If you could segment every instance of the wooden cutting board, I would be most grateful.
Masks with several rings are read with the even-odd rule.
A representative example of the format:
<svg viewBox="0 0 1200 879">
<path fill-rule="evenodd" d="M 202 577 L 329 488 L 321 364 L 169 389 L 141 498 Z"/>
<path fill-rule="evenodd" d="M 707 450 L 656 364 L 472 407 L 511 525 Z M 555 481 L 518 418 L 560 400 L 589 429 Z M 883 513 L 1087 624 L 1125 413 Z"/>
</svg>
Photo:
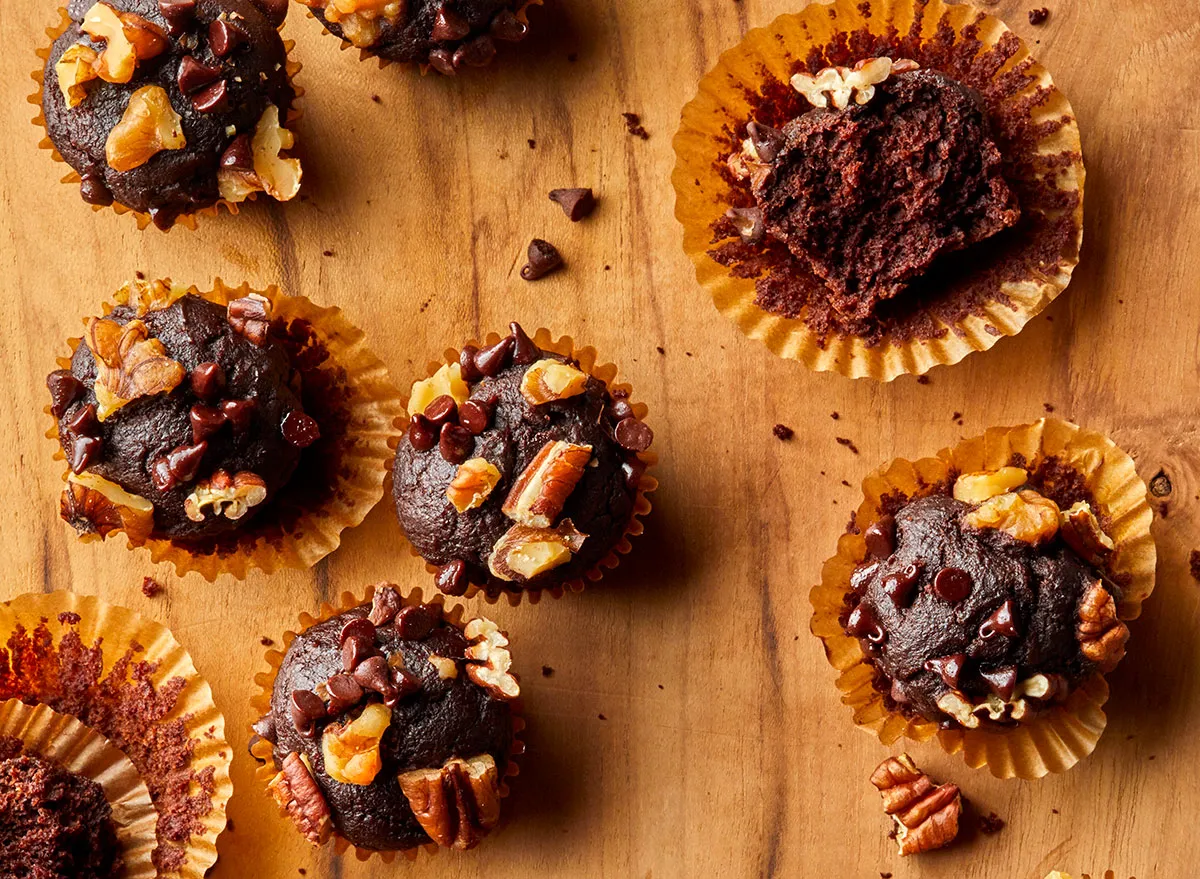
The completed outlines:
<svg viewBox="0 0 1200 879">
<path fill-rule="evenodd" d="M 1041 879 L 1051 868 L 1119 879 L 1192 876 L 1200 848 L 1194 819 L 1200 781 L 1200 584 L 1188 575 L 1188 552 L 1200 544 L 1200 439 L 1196 422 L 1200 247 L 1200 3 L 1057 2 L 1043 27 L 1027 24 L 1028 3 L 1006 0 L 988 6 L 1035 47 L 1077 110 L 1088 168 L 1085 253 L 1068 292 L 1018 336 L 952 367 L 885 385 L 811 373 L 740 336 L 697 287 L 673 214 L 671 136 L 699 78 L 742 33 L 800 5 L 796 0 L 556 0 L 534 15 L 537 34 L 490 72 L 449 80 L 360 62 L 294 6 L 285 31 L 302 63 L 304 200 L 284 206 L 258 204 L 192 231 L 138 232 L 130 218 L 88 210 L 38 143 L 27 98 L 43 28 L 57 20 L 50 0 L 1 2 L 0 267 L 6 312 L 0 323 L 0 450 L 0 597 L 68 587 L 128 606 L 167 624 L 189 649 L 228 718 L 236 789 L 215 879 L 333 876 L 561 877 L 792 876 Z M 388 501 L 315 570 L 205 583 L 112 544 L 81 545 L 56 514 L 61 465 L 52 462 L 43 379 L 86 314 L 136 271 L 188 282 L 251 281 L 341 306 L 366 332 L 397 383 L 407 386 L 444 347 L 519 319 L 589 343 L 618 364 L 650 407 L 663 484 L 636 552 L 602 586 L 557 602 L 488 610 L 511 633 L 530 723 L 508 827 L 475 851 L 389 867 L 313 850 L 275 813 L 246 756 L 253 674 L 264 667 L 260 637 L 275 637 L 325 597 L 383 579 L 422 586 L 430 580 L 405 547 Z M 808 591 L 858 500 L 861 476 L 891 456 L 919 457 L 992 426 L 1033 420 L 1050 411 L 1106 432 L 1136 456 L 1144 479 L 1165 471 L 1174 490 L 1157 503 L 1160 579 L 1112 683 L 1109 727 L 1095 754 L 1068 773 L 1036 782 L 998 781 L 929 745 L 912 747 L 915 758 L 1009 826 L 944 853 L 899 860 L 868 773 L 889 751 L 851 724 L 817 640 L 808 633 Z M 532 285 L 518 278 L 527 242 L 536 235 L 559 244 L 568 268 Z M 601 203 L 591 220 L 572 226 L 545 196 L 551 187 L 592 185 Z M 623 111 L 641 114 L 649 140 L 627 134 Z M 154 600 L 139 591 L 146 574 L 167 586 Z M 796 429 L 788 443 L 771 435 L 776 422 Z"/>
</svg>

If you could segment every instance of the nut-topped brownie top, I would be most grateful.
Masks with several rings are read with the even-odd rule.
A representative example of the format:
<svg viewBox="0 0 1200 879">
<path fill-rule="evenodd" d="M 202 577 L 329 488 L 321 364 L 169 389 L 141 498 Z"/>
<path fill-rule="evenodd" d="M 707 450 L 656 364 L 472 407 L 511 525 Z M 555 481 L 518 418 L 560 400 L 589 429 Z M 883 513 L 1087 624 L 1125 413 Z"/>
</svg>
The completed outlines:
<svg viewBox="0 0 1200 879">
<path fill-rule="evenodd" d="M 394 495 L 399 519 L 409 540 L 429 563 L 442 567 L 438 587 L 450 594 L 462 594 L 472 582 L 494 592 L 549 587 L 583 575 L 609 553 L 624 534 L 634 513 L 638 484 L 645 467 L 637 455 L 650 447 L 653 436 L 623 394 L 611 394 L 606 384 L 561 355 L 539 349 L 515 322 L 509 336 L 482 350 L 464 347 L 459 362 L 443 366 L 433 377 L 415 383 L 409 404 L 412 422 L 396 453 Z"/>
<path fill-rule="evenodd" d="M 1018 722 L 1067 697 L 1072 689 L 1095 671 L 1109 672 L 1124 655 L 1128 629 L 1116 616 L 1121 589 L 1105 572 L 1114 547 L 1089 504 L 1077 491 L 1057 493 L 1061 505 L 1047 495 L 1056 495 L 1055 482 L 1011 465 L 994 471 L 960 475 L 949 494 L 936 494 L 902 503 L 893 514 L 885 513 L 864 532 L 868 557 L 853 573 L 844 624 L 847 632 L 858 638 L 877 673 L 876 686 L 899 708 L 951 727 L 974 728 L 987 724 Z"/>
</svg>

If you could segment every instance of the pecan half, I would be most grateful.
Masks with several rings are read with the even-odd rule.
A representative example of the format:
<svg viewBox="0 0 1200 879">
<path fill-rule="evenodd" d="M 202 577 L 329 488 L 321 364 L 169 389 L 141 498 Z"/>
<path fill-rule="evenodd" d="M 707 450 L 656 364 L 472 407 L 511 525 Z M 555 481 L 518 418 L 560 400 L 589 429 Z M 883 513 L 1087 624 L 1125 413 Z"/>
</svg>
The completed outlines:
<svg viewBox="0 0 1200 879">
<path fill-rule="evenodd" d="M 168 357 L 161 341 L 149 336 L 149 330 L 141 320 L 133 320 L 123 325 L 108 319 L 92 319 L 87 326 L 85 341 L 95 358 L 96 378 L 93 389 L 97 399 L 97 418 L 102 421 L 126 404 L 139 397 L 171 392 L 182 382 L 185 374 L 183 365 Z"/>
<path fill-rule="evenodd" d="M 464 629 L 464 634 L 471 643 L 465 651 L 467 676 L 472 682 L 488 691 L 495 698 L 509 700 L 517 698 L 520 694 L 519 683 L 510 672 L 512 662 L 508 639 L 495 623 L 485 618 L 477 618 L 470 621 Z"/>
<path fill-rule="evenodd" d="M 511 527 L 496 543 L 488 560 L 489 571 L 497 578 L 506 581 L 526 582 L 552 569 L 569 562 L 573 553 L 578 552 L 587 536 L 577 531 L 571 519 L 565 519 L 554 529 L 540 529 L 518 524 Z"/>
<path fill-rule="evenodd" d="M 256 293 L 252 293 L 247 296 L 233 300 L 227 304 L 227 322 L 238 333 L 257 345 L 262 345 L 266 340 L 269 329 L 272 311 L 272 305 L 266 297 Z"/>
<path fill-rule="evenodd" d="M 577 445 L 558 440 L 546 442 L 514 483 L 502 507 L 504 514 L 514 521 L 533 528 L 550 528 L 560 513 L 567 499 L 582 476 L 591 458 L 593 448 L 589 445 Z"/>
<path fill-rule="evenodd" d="M 584 392 L 587 382 L 587 374 L 564 362 L 548 358 L 534 362 L 524 373 L 519 389 L 526 401 L 535 406 L 575 396 Z"/>
<path fill-rule="evenodd" d="M 957 836 L 962 804 L 959 788 L 951 783 L 936 785 L 929 776 L 921 772 L 906 753 L 884 760 L 872 773 L 870 781 L 881 793 L 885 812 L 895 820 L 900 855 L 905 856 L 943 847 L 950 844 Z"/>
<path fill-rule="evenodd" d="M 1078 608 L 1078 623 L 1076 631 L 1082 654 L 1096 664 L 1100 671 L 1105 673 L 1113 670 L 1125 654 L 1125 645 L 1129 637 L 1128 627 L 1118 618 L 1116 602 L 1100 582 L 1096 582 L 1083 597 Z"/>
<path fill-rule="evenodd" d="M 500 471 L 483 457 L 469 459 L 459 466 L 455 476 L 447 488 L 446 497 L 458 512 L 462 513 L 480 506 L 491 494 L 501 477 Z"/>
<path fill-rule="evenodd" d="M 500 815 L 499 774 L 493 757 L 487 753 L 463 759 L 453 757 L 440 768 L 414 770 L 400 774 L 399 783 L 419 823 L 432 840 L 440 846 L 464 850 L 474 847 L 498 823 Z"/>
<path fill-rule="evenodd" d="M 200 481 L 184 501 L 184 510 L 189 519 L 196 522 L 203 522 L 207 516 L 206 508 L 211 507 L 213 515 L 222 515 L 231 520 L 237 520 L 245 516 L 251 509 L 266 500 L 267 492 L 265 480 L 250 471 L 243 471 L 231 476 L 227 471 L 217 470 L 208 479 Z"/>
<path fill-rule="evenodd" d="M 963 515 L 963 521 L 967 526 L 981 530 L 993 529 L 1003 531 L 1015 539 L 1037 546 L 1052 540 L 1058 534 L 1060 511 L 1055 502 L 1031 490 L 1023 490 L 1017 493 L 1010 492 L 994 496 Z"/>
<path fill-rule="evenodd" d="M 1114 542 L 1101 528 L 1095 515 L 1087 503 L 1082 500 L 1061 513 L 1060 533 L 1064 541 L 1082 558 L 1092 564 L 1102 566 L 1111 555 L 1114 549 Z"/>
<path fill-rule="evenodd" d="M 123 531 L 135 544 L 148 537 L 153 527 L 153 506 L 148 499 L 128 493 L 118 485 L 91 473 L 69 474 L 67 484 L 60 499 L 60 516 L 79 532 L 96 534 L 103 539 L 115 531 Z"/>
<path fill-rule="evenodd" d="M 303 835 L 316 846 L 329 838 L 332 827 L 329 807 L 311 775 L 311 767 L 306 757 L 291 751 L 283 761 L 281 770 L 268 785 L 268 790 L 282 809 L 289 815 Z"/>
</svg>

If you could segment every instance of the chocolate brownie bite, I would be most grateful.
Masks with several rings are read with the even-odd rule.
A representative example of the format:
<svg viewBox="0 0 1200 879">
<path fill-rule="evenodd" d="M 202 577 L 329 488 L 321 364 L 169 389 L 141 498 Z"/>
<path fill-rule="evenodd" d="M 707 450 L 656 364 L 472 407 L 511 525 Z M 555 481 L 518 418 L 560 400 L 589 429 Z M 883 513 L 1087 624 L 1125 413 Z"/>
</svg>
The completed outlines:
<svg viewBox="0 0 1200 879">
<path fill-rule="evenodd" d="M 287 6 L 278 0 L 71 0 L 67 10 L 71 20 L 50 46 L 42 73 L 41 107 L 46 131 L 55 151 L 79 176 L 82 199 L 98 207 L 116 204 L 146 217 L 161 229 L 168 229 L 180 218 L 214 206 L 219 201 L 235 204 L 262 190 L 276 200 L 288 200 L 297 194 L 301 176 L 300 161 L 287 155 L 295 139 L 286 127 L 296 96 L 285 46 L 277 30 Z"/>
<path fill-rule="evenodd" d="M 471 849 L 498 824 L 505 776 L 514 752 L 514 701 L 520 693 L 505 635 L 490 621 L 479 617 L 461 625 L 440 606 L 403 599 L 393 586 L 377 588 L 371 602 L 315 624 L 293 639 L 275 677 L 267 715 L 255 726 L 255 733 L 270 744 L 274 771 L 268 790 L 311 843 L 320 844 L 333 832 L 360 849 L 370 851 L 408 850 L 431 843 L 457 849 Z"/>
<path fill-rule="evenodd" d="M 640 456 L 652 445 L 653 433 L 637 414 L 624 389 L 613 389 L 573 358 L 538 345 L 514 322 L 509 335 L 481 349 L 469 345 L 432 377 L 415 383 L 407 406 L 412 420 L 395 453 L 393 493 L 400 524 L 416 551 L 438 569 L 437 586 L 445 593 L 459 596 L 475 585 L 492 595 L 558 589 L 597 570 L 625 538 L 636 518 L 646 463 Z"/>
<path fill-rule="evenodd" d="M 1032 472 L 1017 466 L 960 475 L 946 491 L 896 503 L 864 532 L 868 556 L 854 571 L 842 621 L 848 635 L 858 638 L 890 707 L 958 730 L 1019 723 L 1068 698 L 1077 686 L 1097 672 L 1110 672 L 1124 656 L 1128 630 L 1117 614 L 1123 591 L 1107 567 L 1115 546 L 1093 511 L 1093 500 L 1051 460 Z"/>
<path fill-rule="evenodd" d="M 522 41 L 528 33 L 528 7 L 540 4 L 541 0 L 298 0 L 311 10 L 329 32 L 368 54 L 390 61 L 416 63 L 450 77 L 466 67 L 485 67 L 494 60 L 500 44 Z"/>
</svg>

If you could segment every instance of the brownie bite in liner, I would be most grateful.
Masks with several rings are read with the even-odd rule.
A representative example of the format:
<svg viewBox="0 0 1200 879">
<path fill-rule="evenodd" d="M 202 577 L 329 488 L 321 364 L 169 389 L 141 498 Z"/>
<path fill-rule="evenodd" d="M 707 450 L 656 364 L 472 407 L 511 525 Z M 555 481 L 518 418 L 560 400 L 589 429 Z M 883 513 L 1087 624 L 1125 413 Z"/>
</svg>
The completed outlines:
<svg viewBox="0 0 1200 879">
<path fill-rule="evenodd" d="M 399 520 L 414 549 L 439 571 L 436 585 L 446 594 L 461 595 L 474 583 L 492 595 L 560 587 L 596 569 L 623 540 L 638 510 L 639 488 L 646 465 L 638 455 L 649 449 L 654 435 L 635 413 L 625 391 L 612 392 L 605 382 L 581 369 L 579 362 L 536 345 L 515 322 L 509 335 L 486 347 L 463 347 L 457 362 L 445 365 L 432 377 L 415 383 L 408 405 L 411 421 L 395 457 L 393 491 Z"/>
<path fill-rule="evenodd" d="M 333 832 L 360 849 L 385 852 L 411 849 L 431 843 L 457 849 L 470 849 L 498 824 L 504 777 L 514 750 L 514 701 L 520 693 L 505 635 L 490 621 L 479 617 L 459 626 L 437 605 L 406 602 L 392 586 L 377 587 L 371 602 L 309 627 L 293 639 L 274 679 L 269 712 L 255 727 L 256 734 L 271 744 L 275 772 L 268 789 L 308 840 L 319 845 Z"/>
<path fill-rule="evenodd" d="M 940 723 L 945 728 L 974 728 L 1026 721 L 1047 706 L 1064 701 L 1076 686 L 1096 672 L 1110 672 L 1124 656 L 1129 630 L 1116 614 L 1123 591 L 1106 569 L 1115 545 L 1102 528 L 1087 495 L 1051 460 L 1032 473 L 1018 466 L 957 476 L 950 491 L 898 502 L 864 532 L 868 556 L 853 573 L 843 623 L 848 634 L 858 638 L 876 674 L 875 685 L 898 710 Z"/>
<path fill-rule="evenodd" d="M 465 67 L 485 67 L 496 57 L 499 43 L 523 41 L 528 31 L 527 8 L 540 4 L 542 0 L 297 0 L 308 6 L 329 32 L 368 54 L 390 61 L 416 63 L 451 77 Z"/>
<path fill-rule="evenodd" d="M 286 11 L 286 2 L 236 0 L 71 0 L 67 10 L 71 20 L 50 46 L 42 73 L 41 117 L 53 148 L 81 178 L 81 196 L 92 205 L 120 205 L 149 217 L 159 228 L 168 229 L 180 218 L 214 206 L 220 199 L 232 205 L 261 190 L 277 200 L 290 200 L 300 189 L 300 161 L 287 155 L 295 139 L 286 127 L 295 98 L 285 46 L 277 30 Z"/>
</svg>

